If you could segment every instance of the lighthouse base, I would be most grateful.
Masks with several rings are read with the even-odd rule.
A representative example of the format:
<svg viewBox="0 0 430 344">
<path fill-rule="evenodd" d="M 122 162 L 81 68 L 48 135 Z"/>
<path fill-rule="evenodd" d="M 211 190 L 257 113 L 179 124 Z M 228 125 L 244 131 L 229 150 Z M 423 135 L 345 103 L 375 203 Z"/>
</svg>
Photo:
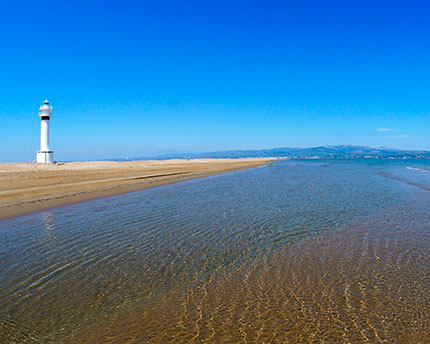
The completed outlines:
<svg viewBox="0 0 430 344">
<path fill-rule="evenodd" d="M 37 160 L 36 158 L 37 163 L 54 163 L 53 155 L 53 151 L 38 151 L 37 154 Z"/>
</svg>

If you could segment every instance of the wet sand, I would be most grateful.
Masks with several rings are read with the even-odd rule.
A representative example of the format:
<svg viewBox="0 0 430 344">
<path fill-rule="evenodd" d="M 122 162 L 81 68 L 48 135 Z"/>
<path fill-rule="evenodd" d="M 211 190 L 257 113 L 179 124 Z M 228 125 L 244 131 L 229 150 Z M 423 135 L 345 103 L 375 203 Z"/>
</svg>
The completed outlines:
<svg viewBox="0 0 430 344">
<path fill-rule="evenodd" d="M 174 159 L 162 161 L 136 161 L 124 162 L 102 161 L 76 162 L 47 165 L 32 163 L 0 163 L 0 220 L 28 213 L 63 205 L 159 186 L 212 175 L 260 166 L 268 163 L 274 159 L 195 159 L 189 160 Z"/>
</svg>

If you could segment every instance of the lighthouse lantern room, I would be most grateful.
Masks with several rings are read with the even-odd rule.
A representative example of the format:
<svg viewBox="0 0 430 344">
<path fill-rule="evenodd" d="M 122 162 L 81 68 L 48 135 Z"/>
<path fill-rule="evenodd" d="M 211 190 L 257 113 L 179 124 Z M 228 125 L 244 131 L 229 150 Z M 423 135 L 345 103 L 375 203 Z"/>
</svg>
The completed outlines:
<svg viewBox="0 0 430 344">
<path fill-rule="evenodd" d="M 53 108 L 46 99 L 41 107 L 40 105 L 39 111 L 40 111 L 38 115 L 41 119 L 41 124 L 40 145 L 40 149 L 37 153 L 37 160 L 36 158 L 37 163 L 54 163 L 53 155 L 53 151 L 50 150 L 49 145 L 49 123 L 52 116 L 52 110 Z"/>
</svg>

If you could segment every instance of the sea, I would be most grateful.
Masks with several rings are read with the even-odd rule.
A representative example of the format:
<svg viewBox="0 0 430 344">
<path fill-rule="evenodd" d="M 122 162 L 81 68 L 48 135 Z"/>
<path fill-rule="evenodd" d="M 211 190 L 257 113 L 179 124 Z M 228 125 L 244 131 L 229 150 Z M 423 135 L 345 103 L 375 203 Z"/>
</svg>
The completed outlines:
<svg viewBox="0 0 430 344">
<path fill-rule="evenodd" d="M 0 343 L 366 343 L 430 343 L 430 160 L 314 159 L 310 160 L 282 160 L 257 168 L 218 175 L 55 208 L 0 221 Z"/>
</svg>

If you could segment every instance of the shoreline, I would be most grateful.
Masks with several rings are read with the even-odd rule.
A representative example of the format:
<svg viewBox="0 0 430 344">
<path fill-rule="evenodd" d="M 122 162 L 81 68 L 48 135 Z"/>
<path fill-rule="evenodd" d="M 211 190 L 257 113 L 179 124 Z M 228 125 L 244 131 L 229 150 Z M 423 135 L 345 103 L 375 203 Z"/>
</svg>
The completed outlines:
<svg viewBox="0 0 430 344">
<path fill-rule="evenodd" d="M 112 196 L 209 176 L 257 167 L 268 164 L 277 159 L 269 158 L 247 158 L 245 159 L 196 159 L 188 160 L 176 159 L 160 161 L 142 161 L 122 162 L 100 161 L 76 162 L 47 165 L 32 163 L 0 163 L 0 221 L 18 216 L 75 203 Z"/>
</svg>

